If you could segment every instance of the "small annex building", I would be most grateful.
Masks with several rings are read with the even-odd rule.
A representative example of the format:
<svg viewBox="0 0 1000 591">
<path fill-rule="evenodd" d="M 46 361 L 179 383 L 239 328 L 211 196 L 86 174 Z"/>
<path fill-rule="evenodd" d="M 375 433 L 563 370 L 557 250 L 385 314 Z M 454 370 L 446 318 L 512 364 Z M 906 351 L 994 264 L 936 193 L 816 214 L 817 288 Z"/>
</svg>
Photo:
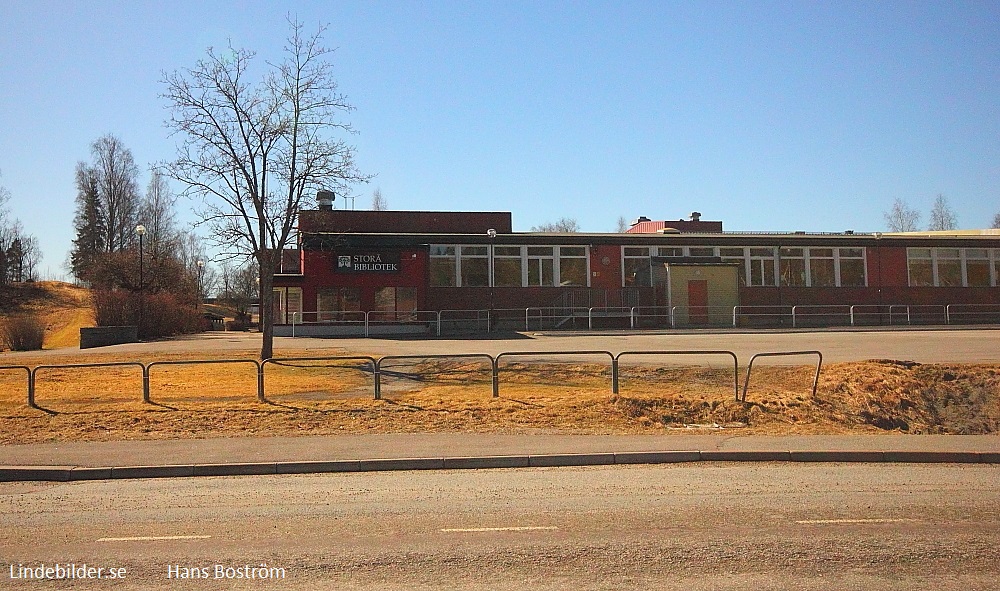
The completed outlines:
<svg viewBox="0 0 1000 591">
<path fill-rule="evenodd" d="M 626 233 L 561 233 L 513 232 L 511 212 L 356 211 L 332 209 L 327 201 L 317 209 L 299 212 L 297 247 L 286 251 L 274 278 L 276 334 L 358 334 L 363 326 L 367 333 L 575 327 L 700 326 L 756 326 L 986 322 L 1000 323 L 1000 230 L 910 233 L 725 233 L 721 221 L 703 221 L 697 212 L 677 221 L 636 220 Z"/>
</svg>

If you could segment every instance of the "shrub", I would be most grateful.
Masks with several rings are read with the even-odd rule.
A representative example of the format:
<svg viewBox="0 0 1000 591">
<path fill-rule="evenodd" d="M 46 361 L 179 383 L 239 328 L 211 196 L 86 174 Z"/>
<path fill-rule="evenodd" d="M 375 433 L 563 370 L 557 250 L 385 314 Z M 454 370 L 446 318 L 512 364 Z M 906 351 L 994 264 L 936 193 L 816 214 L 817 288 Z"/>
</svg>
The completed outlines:
<svg viewBox="0 0 1000 591">
<path fill-rule="evenodd" d="M 43 345 L 45 325 L 34 315 L 25 315 L 8 318 L 0 323 L 0 341 L 5 347 L 15 351 L 26 351 L 41 350 Z"/>
<path fill-rule="evenodd" d="M 141 324 L 138 329 L 140 338 L 155 338 L 179 334 L 196 332 L 201 329 L 201 315 L 197 307 L 173 294 L 162 293 L 145 294 L 141 301 Z M 93 300 L 97 326 L 114 326 L 139 325 L 140 307 L 139 294 L 122 290 L 95 290 Z"/>
</svg>

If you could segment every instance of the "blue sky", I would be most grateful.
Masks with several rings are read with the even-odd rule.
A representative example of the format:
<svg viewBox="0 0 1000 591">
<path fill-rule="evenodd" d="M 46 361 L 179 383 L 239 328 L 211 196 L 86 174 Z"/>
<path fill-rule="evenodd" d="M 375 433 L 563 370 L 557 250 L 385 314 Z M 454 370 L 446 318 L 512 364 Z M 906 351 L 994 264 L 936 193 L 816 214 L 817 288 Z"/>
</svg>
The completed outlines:
<svg viewBox="0 0 1000 591">
<path fill-rule="evenodd" d="M 192 66 L 208 46 L 238 45 L 256 50 L 261 59 L 277 59 L 286 33 L 286 12 L 311 25 L 328 22 L 327 44 L 338 49 L 332 58 L 340 87 L 357 109 L 351 116 L 360 169 L 377 177 L 356 189 L 356 209 L 369 208 L 372 190 L 380 188 L 391 209 L 512 211 L 516 231 L 568 215 L 588 231 L 612 231 L 618 216 L 676 220 L 695 210 L 735 231 L 872 231 L 885 229 L 882 214 L 899 197 L 922 212 L 925 223 L 935 195 L 946 195 L 962 228 L 987 227 L 1000 206 L 1000 6 L 995 2 L 301 2 L 90 2 L 2 0 L 0 12 L 0 183 L 11 191 L 13 214 L 41 241 L 44 275 L 59 275 L 72 238 L 75 163 L 89 158 L 89 143 L 107 132 L 122 138 L 142 168 L 173 157 L 175 142 L 163 125 L 162 72 Z M 192 202 L 180 202 L 181 218 L 190 222 Z"/>
</svg>

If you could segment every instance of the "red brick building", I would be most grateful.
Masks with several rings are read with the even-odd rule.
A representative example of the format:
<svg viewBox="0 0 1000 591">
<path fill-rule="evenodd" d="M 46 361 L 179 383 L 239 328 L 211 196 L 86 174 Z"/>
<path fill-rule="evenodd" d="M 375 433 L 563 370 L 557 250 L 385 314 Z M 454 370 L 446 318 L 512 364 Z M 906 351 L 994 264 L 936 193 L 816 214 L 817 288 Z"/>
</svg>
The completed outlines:
<svg viewBox="0 0 1000 591">
<path fill-rule="evenodd" d="M 579 325 L 582 317 L 592 326 L 596 316 L 603 325 L 817 324 L 983 321 L 1000 322 L 1000 235 L 982 232 L 888 234 L 724 233 L 721 222 L 702 221 L 696 212 L 689 220 L 653 222 L 641 217 L 627 233 L 513 233 L 510 212 L 355 211 L 326 209 L 300 212 L 298 249 L 289 251 L 280 273 L 275 276 L 277 324 L 358 325 L 372 321 L 432 323 L 435 318 L 490 318 L 490 325 L 522 328 L 537 315 L 540 325 Z"/>
</svg>

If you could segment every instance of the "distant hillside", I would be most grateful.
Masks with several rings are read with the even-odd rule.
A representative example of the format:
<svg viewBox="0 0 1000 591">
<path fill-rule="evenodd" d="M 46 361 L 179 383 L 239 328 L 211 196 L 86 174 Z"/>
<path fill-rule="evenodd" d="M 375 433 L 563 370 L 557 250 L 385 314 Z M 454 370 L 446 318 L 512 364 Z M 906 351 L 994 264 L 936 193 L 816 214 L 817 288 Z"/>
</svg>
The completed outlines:
<svg viewBox="0 0 1000 591">
<path fill-rule="evenodd" d="M 88 289 L 61 282 L 45 281 L 12 285 L 0 289 L 0 318 L 27 313 L 36 314 L 46 325 L 44 348 L 49 349 L 79 346 L 79 328 L 94 325 L 94 316 L 91 304 L 91 295 Z"/>
</svg>

